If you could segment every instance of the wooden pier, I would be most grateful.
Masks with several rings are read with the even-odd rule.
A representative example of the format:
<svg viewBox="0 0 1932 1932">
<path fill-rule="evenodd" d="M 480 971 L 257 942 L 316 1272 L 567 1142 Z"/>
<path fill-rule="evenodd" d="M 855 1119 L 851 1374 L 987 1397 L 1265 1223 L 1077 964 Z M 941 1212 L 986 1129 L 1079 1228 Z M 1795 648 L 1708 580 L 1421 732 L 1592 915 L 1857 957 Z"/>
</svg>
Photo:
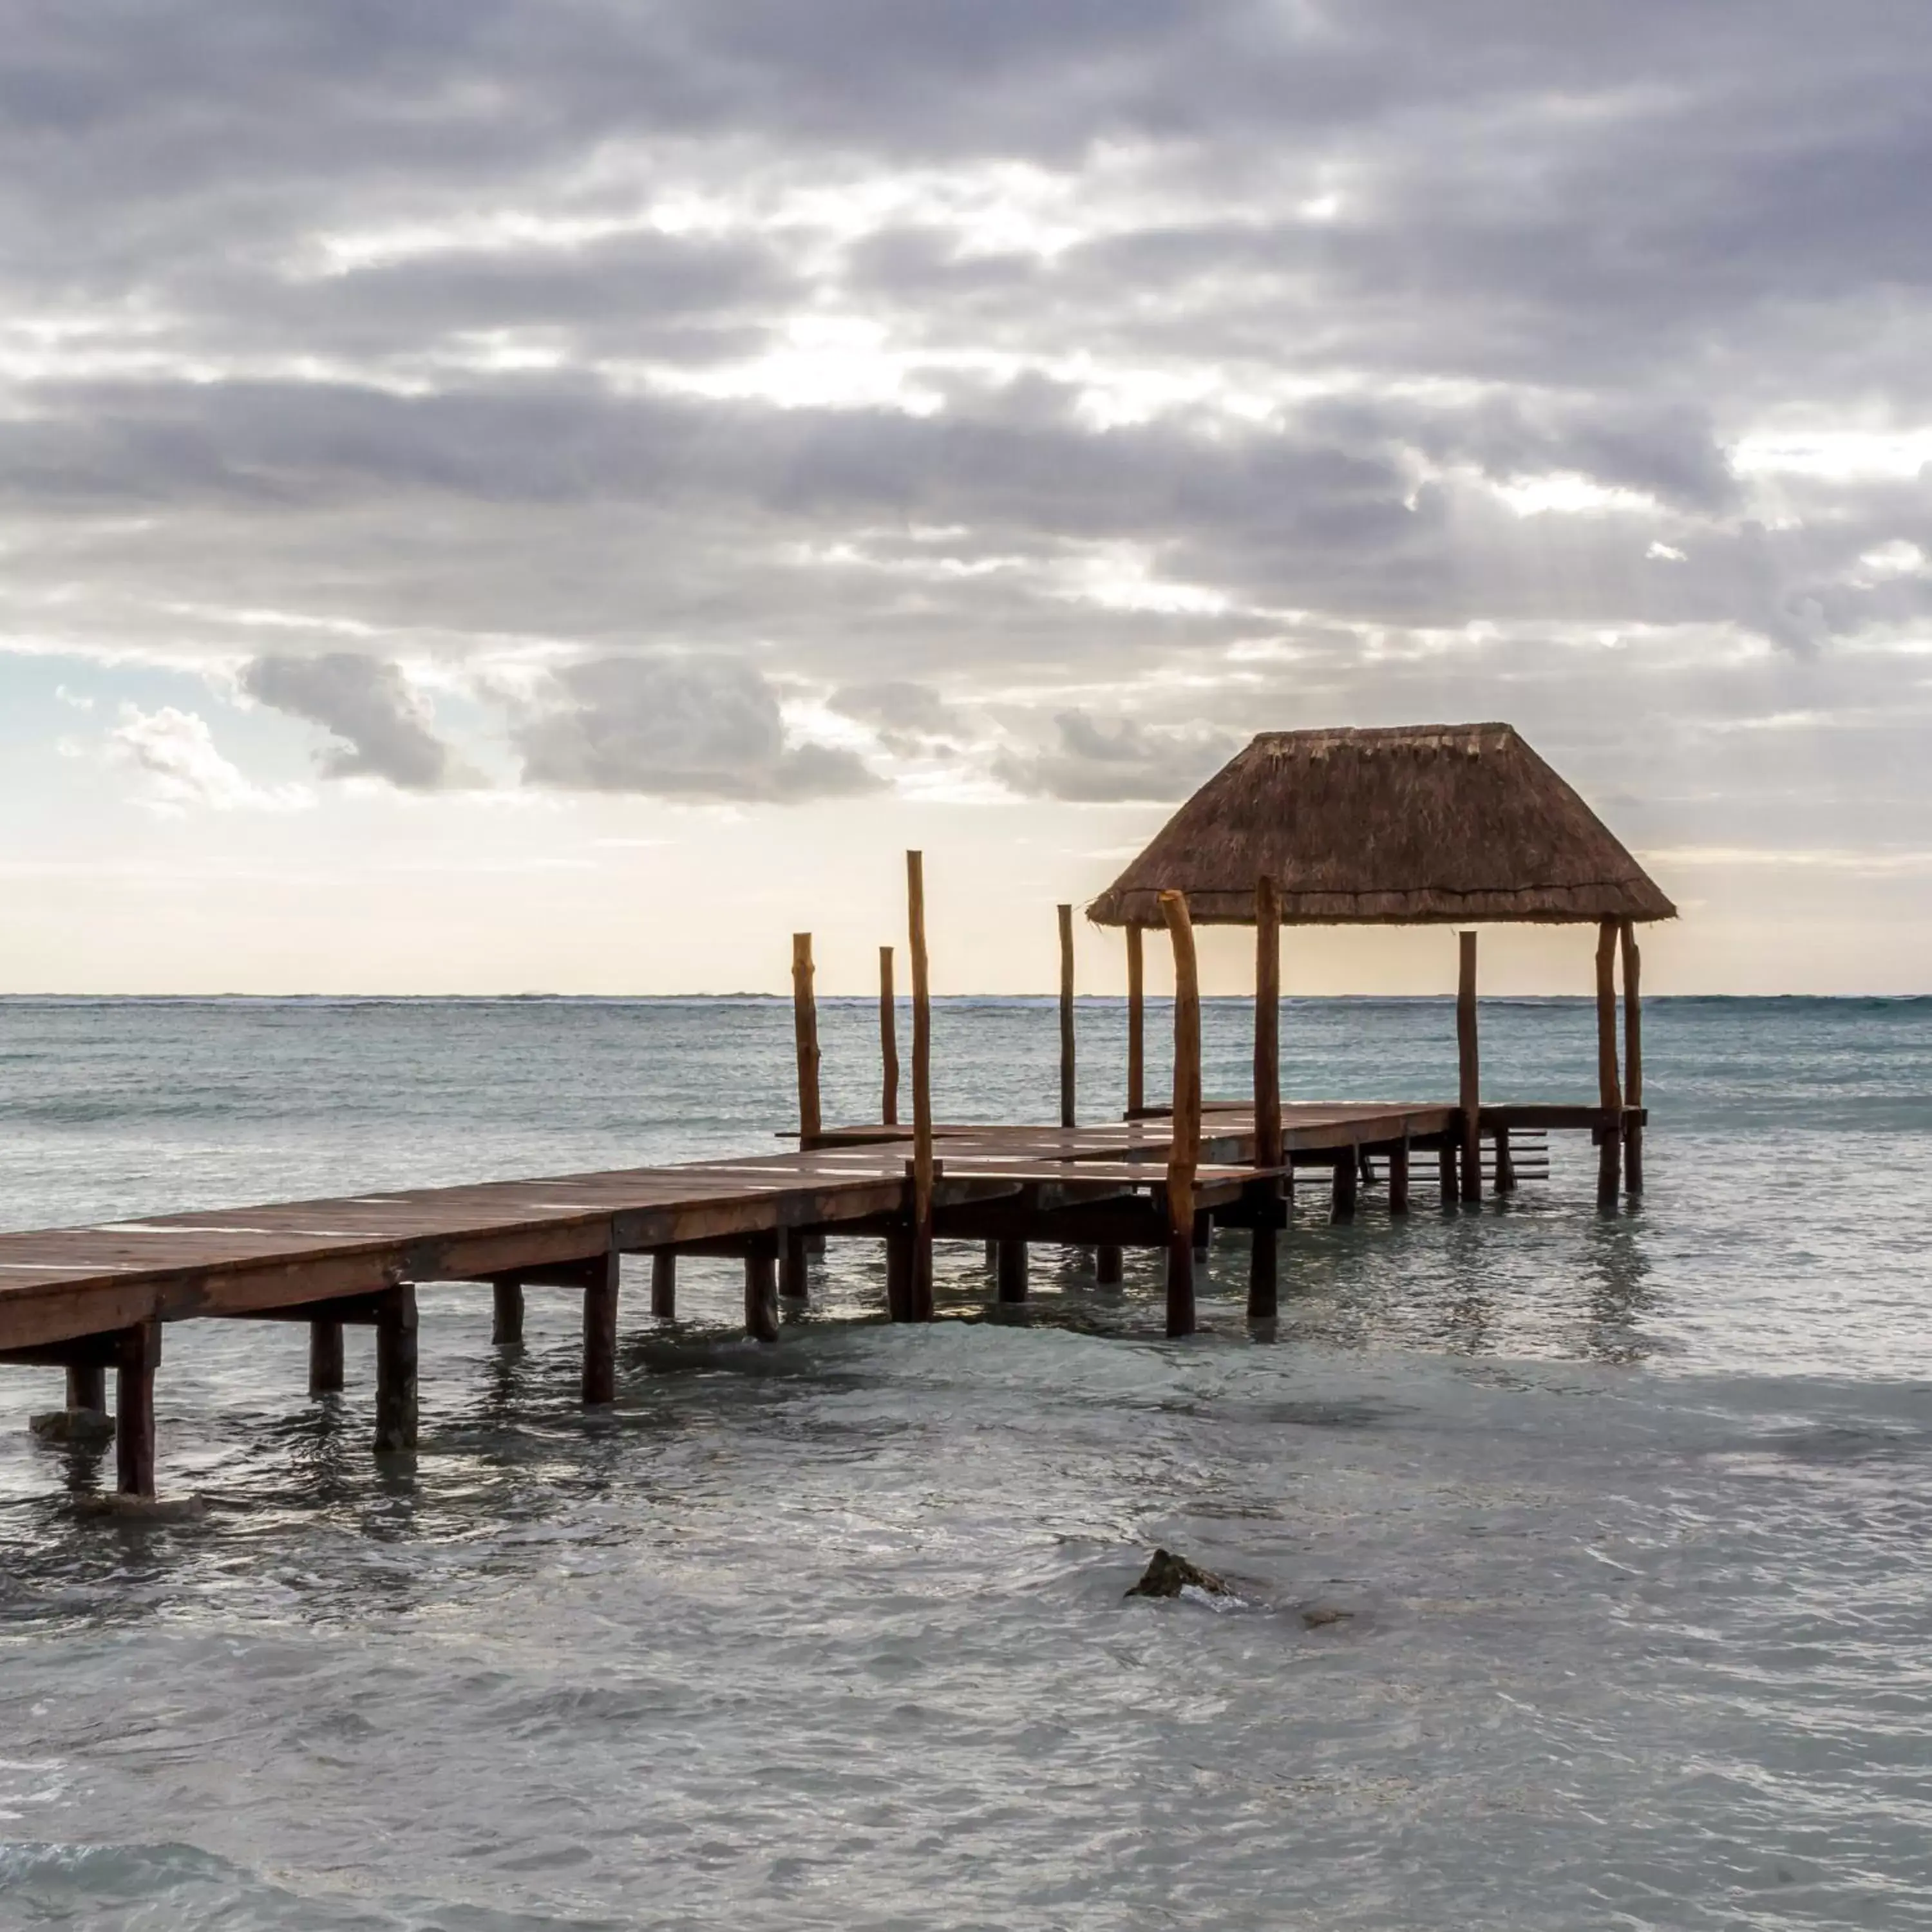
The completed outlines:
<svg viewBox="0 0 1932 1932">
<path fill-rule="evenodd" d="M 1259 1166 L 1252 1106 L 1208 1103 L 1191 1148 L 1179 1148 L 1161 1116 L 1088 1127 L 934 1126 L 930 1208 L 922 1252 L 908 1130 L 883 1124 L 830 1130 L 796 1152 L 685 1165 L 322 1199 L 0 1236 L 0 1364 L 65 1370 L 70 1411 L 104 1411 L 107 1371 L 115 1373 L 117 1488 L 130 1497 L 155 1493 L 154 1386 L 167 1325 L 194 1318 L 300 1321 L 310 1324 L 310 1393 L 341 1387 L 343 1324 L 373 1325 L 376 1335 L 376 1449 L 406 1451 L 417 1442 L 418 1285 L 466 1281 L 490 1287 L 498 1342 L 520 1341 L 524 1288 L 580 1291 L 583 1298 L 583 1400 L 598 1405 L 615 1397 L 620 1256 L 652 1255 L 652 1315 L 674 1315 L 677 1257 L 726 1256 L 742 1260 L 747 1334 L 776 1341 L 780 1295 L 806 1296 L 812 1237 L 884 1241 L 891 1319 L 931 1318 L 931 1239 L 997 1244 L 998 1300 L 1024 1300 L 1028 1248 L 1042 1242 L 1094 1250 L 1098 1285 L 1118 1285 L 1121 1250 L 1172 1246 L 1176 1158 L 1190 1173 L 1187 1246 L 1198 1253 L 1217 1226 L 1250 1229 L 1255 1264 L 1249 1312 L 1258 1320 L 1274 1315 L 1274 1236 L 1289 1220 L 1297 1173 L 1319 1168 L 1330 1177 L 1329 1216 L 1349 1218 L 1365 1166 L 1386 1182 L 1390 1210 L 1407 1210 L 1411 1156 L 1436 1154 L 1443 1206 L 1456 1208 L 1464 1123 L 1456 1106 L 1438 1104 L 1289 1105 L 1281 1108 L 1280 1159 Z M 1477 1130 L 1496 1148 L 1496 1186 L 1514 1185 L 1506 1150 L 1512 1130 L 1604 1127 L 1594 1108 L 1485 1109 Z M 1169 1328 L 1192 1328 L 1192 1255 L 1185 1324 L 1174 1320 L 1174 1272 L 1168 1273 Z"/>
</svg>

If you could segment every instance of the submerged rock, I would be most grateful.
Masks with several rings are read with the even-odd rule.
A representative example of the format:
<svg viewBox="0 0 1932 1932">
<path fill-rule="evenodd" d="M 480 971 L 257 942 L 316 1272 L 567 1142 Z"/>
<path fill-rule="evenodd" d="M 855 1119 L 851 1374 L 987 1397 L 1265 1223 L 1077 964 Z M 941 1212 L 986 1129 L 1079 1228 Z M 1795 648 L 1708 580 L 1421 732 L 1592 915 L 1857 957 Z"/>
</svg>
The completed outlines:
<svg viewBox="0 0 1932 1932">
<path fill-rule="evenodd" d="M 1186 1588 L 1195 1588 L 1211 1595 L 1232 1594 L 1227 1583 L 1218 1576 L 1165 1549 L 1156 1549 L 1141 1579 L 1126 1592 L 1126 1595 L 1166 1598 L 1178 1598 Z"/>
<path fill-rule="evenodd" d="M 32 1432 L 38 1440 L 56 1444 L 94 1444 L 111 1439 L 115 1433 L 115 1421 L 106 1411 L 91 1408 L 63 1408 L 32 1415 L 28 1424 Z"/>
<path fill-rule="evenodd" d="M 1315 1604 L 1301 1606 L 1300 1614 L 1305 1626 L 1312 1630 L 1352 1619 L 1356 1612 L 1331 1604 Z"/>
<path fill-rule="evenodd" d="M 128 1521 L 165 1523 L 200 1521 L 206 1515 L 206 1503 L 199 1496 L 165 1498 L 130 1496 L 116 1492 L 86 1499 L 82 1506 L 83 1514 Z"/>
</svg>

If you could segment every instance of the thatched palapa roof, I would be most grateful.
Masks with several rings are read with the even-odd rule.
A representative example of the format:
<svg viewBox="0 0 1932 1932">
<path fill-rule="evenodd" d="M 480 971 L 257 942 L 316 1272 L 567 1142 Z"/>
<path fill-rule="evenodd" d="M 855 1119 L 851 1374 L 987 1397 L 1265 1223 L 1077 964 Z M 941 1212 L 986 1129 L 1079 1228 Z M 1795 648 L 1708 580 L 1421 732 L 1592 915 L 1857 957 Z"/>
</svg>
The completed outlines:
<svg viewBox="0 0 1932 1932">
<path fill-rule="evenodd" d="M 1271 874 L 1281 890 L 1284 923 L 1653 921 L 1675 916 L 1675 908 L 1574 790 L 1505 723 L 1372 729 L 1334 729 L 1262 734 L 1192 796 L 1087 913 L 1101 925 L 1159 926 L 1160 890 L 1184 890 L 1196 923 L 1253 924 L 1256 878 Z"/>
</svg>

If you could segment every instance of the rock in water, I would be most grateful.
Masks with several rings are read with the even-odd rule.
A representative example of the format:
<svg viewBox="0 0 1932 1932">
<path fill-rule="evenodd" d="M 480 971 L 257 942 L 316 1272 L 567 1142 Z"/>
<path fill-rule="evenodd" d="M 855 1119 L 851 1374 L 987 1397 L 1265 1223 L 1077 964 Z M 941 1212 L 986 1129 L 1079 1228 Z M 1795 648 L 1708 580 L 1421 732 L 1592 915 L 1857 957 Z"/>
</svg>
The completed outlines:
<svg viewBox="0 0 1932 1932">
<path fill-rule="evenodd" d="M 1222 1578 L 1164 1549 L 1157 1549 L 1140 1580 L 1126 1592 L 1126 1595 L 1171 1598 L 1179 1597 L 1185 1588 L 1193 1588 L 1214 1596 L 1230 1594 L 1229 1588 Z"/>
<path fill-rule="evenodd" d="M 112 1418 L 104 1411 L 89 1408 L 62 1409 L 38 1414 L 30 1418 L 29 1427 L 34 1436 L 44 1442 L 64 1444 L 97 1443 L 112 1438 L 116 1431 Z"/>
</svg>

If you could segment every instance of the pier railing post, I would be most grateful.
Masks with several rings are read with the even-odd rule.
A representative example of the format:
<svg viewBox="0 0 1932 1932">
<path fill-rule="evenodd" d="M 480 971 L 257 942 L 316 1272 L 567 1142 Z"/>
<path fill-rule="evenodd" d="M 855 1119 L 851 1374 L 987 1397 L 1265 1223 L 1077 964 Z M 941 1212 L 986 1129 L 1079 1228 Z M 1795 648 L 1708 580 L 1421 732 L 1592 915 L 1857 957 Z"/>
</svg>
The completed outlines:
<svg viewBox="0 0 1932 1932">
<path fill-rule="evenodd" d="M 1060 1038 L 1060 1103 L 1061 1127 L 1071 1129 L 1077 1124 L 1076 1042 L 1075 998 L 1075 958 L 1072 905 L 1062 904 L 1057 908 L 1060 956 L 1059 1005 Z"/>
<path fill-rule="evenodd" d="M 814 983 L 812 934 L 805 932 L 794 934 L 792 974 L 794 989 L 795 1038 L 801 1144 L 809 1146 L 822 1131 L 819 1082 L 820 1063 Z"/>
<path fill-rule="evenodd" d="M 1188 905 L 1184 893 L 1171 890 L 1161 892 L 1160 903 L 1174 950 L 1175 980 L 1173 1092 L 1166 1191 L 1168 1217 L 1166 1276 L 1167 1334 L 1175 1337 L 1192 1334 L 1196 1325 L 1194 1268 L 1194 1180 L 1198 1162 L 1201 1115 L 1200 1016 L 1197 961 Z"/>
<path fill-rule="evenodd" d="M 908 1317 L 915 1321 L 931 1320 L 933 1312 L 932 1226 L 934 1159 L 931 1088 L 931 1018 L 922 852 L 907 851 L 909 939 L 914 1012 L 913 1077 L 914 1120 L 912 1198 L 913 1246 Z"/>
<path fill-rule="evenodd" d="M 896 1040 L 896 1019 L 892 946 L 880 946 L 879 1019 L 882 1061 L 882 1124 L 889 1126 L 897 1125 L 900 1067 Z"/>
</svg>

